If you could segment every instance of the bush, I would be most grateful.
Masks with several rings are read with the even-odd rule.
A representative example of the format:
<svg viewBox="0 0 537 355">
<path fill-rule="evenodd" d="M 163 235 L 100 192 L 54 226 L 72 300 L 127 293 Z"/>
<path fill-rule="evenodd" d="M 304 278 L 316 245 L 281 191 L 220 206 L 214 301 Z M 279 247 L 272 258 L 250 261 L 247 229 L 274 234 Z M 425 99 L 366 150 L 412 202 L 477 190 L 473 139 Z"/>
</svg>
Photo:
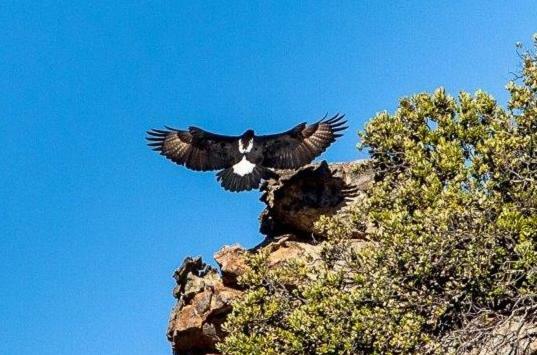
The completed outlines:
<svg viewBox="0 0 537 355">
<path fill-rule="evenodd" d="M 252 270 L 241 279 L 248 290 L 236 304 L 225 325 L 228 335 L 218 348 L 226 354 L 272 354 L 441 353 L 468 350 L 487 341 L 506 319 L 527 323 L 536 322 L 537 294 L 537 59 L 534 51 L 521 54 L 523 66 L 521 78 L 506 85 L 511 98 L 505 110 L 490 96 L 480 90 L 473 95 L 462 92 L 454 99 L 442 89 L 402 99 L 395 114 L 380 113 L 371 119 L 362 133 L 360 148 L 368 150 L 375 173 L 375 182 L 365 198 L 346 212 L 331 218 L 321 218 L 317 225 L 320 234 L 327 236 L 321 260 L 315 263 L 292 262 L 276 270 L 268 270 L 263 253 L 250 258 Z M 363 231 L 368 244 L 360 249 L 351 248 L 348 237 L 356 230 Z"/>
</svg>

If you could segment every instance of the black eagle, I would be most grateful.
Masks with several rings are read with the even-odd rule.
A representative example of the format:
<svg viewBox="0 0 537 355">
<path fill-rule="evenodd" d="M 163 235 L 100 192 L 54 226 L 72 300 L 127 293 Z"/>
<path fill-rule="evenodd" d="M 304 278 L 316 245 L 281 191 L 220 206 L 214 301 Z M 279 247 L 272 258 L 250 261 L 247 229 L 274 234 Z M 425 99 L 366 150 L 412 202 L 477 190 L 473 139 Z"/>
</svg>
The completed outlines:
<svg viewBox="0 0 537 355">
<path fill-rule="evenodd" d="M 269 177 L 272 169 L 296 169 L 309 163 L 327 149 L 342 133 L 347 127 L 343 115 L 337 114 L 330 118 L 324 118 L 317 122 L 310 125 L 302 123 L 283 133 L 257 136 L 252 129 L 246 131 L 240 136 L 227 136 L 211 133 L 196 127 L 190 127 L 186 130 L 180 130 L 168 127 L 164 130 L 154 129 L 147 131 L 148 145 L 165 157 L 178 164 L 197 171 L 220 170 L 217 174 L 217 179 L 226 190 L 237 192 L 258 188 L 262 179 Z"/>
</svg>

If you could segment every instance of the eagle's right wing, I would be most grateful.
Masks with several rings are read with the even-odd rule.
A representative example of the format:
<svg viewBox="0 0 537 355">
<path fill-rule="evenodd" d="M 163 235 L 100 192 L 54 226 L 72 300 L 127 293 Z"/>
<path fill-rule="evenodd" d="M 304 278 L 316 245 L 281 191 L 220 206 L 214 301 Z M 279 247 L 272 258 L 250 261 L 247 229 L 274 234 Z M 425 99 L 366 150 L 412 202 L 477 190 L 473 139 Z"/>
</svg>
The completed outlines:
<svg viewBox="0 0 537 355">
<path fill-rule="evenodd" d="M 162 130 L 154 129 L 147 131 L 148 136 L 145 138 L 149 141 L 148 145 L 154 150 L 177 164 L 185 166 L 190 169 L 199 171 L 218 170 L 229 167 L 238 162 L 239 153 L 238 148 L 238 143 L 239 137 L 227 136 L 220 135 L 208 132 L 196 127 L 191 127 L 186 131 L 166 127 L 166 130 Z"/>
</svg>

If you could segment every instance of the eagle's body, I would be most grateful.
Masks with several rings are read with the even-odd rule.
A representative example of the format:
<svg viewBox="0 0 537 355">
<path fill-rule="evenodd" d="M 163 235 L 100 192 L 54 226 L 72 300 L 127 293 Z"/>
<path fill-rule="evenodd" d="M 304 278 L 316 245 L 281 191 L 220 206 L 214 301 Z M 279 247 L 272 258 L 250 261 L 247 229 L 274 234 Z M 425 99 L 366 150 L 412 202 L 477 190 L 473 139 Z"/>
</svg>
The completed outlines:
<svg viewBox="0 0 537 355">
<path fill-rule="evenodd" d="M 326 150 L 329 145 L 342 135 L 340 132 L 347 128 L 342 116 L 337 115 L 327 120 L 323 119 L 311 125 L 301 123 L 290 130 L 280 134 L 256 136 L 253 130 L 248 130 L 240 136 L 225 136 L 211 133 L 196 127 L 190 127 L 185 131 L 166 127 L 167 131 L 154 129 L 147 132 L 150 146 L 162 155 L 176 163 L 196 171 L 220 170 L 217 174 L 217 178 L 226 190 L 235 191 L 249 190 L 259 187 L 260 182 L 270 174 L 270 169 L 296 169 L 311 162 L 316 157 Z"/>
</svg>

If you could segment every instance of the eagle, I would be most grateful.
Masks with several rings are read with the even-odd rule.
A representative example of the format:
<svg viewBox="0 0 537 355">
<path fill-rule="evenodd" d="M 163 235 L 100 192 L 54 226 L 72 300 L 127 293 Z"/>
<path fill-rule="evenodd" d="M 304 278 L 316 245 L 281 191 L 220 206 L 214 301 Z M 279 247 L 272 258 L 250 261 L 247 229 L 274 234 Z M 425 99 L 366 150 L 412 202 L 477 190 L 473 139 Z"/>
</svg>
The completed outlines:
<svg viewBox="0 0 537 355">
<path fill-rule="evenodd" d="M 173 162 L 177 164 L 196 171 L 220 170 L 216 173 L 217 179 L 225 190 L 236 192 L 258 188 L 262 179 L 266 179 L 273 174 L 272 169 L 297 169 L 309 163 L 327 149 L 342 133 L 347 127 L 343 115 L 337 114 L 330 118 L 324 117 L 313 124 L 301 123 L 286 132 L 268 135 L 256 135 L 252 129 L 248 129 L 241 136 L 228 136 L 211 133 L 200 128 L 191 126 L 186 130 L 181 130 L 165 126 L 166 129 L 152 129 L 147 132 L 147 140 L 150 147 Z"/>
</svg>

